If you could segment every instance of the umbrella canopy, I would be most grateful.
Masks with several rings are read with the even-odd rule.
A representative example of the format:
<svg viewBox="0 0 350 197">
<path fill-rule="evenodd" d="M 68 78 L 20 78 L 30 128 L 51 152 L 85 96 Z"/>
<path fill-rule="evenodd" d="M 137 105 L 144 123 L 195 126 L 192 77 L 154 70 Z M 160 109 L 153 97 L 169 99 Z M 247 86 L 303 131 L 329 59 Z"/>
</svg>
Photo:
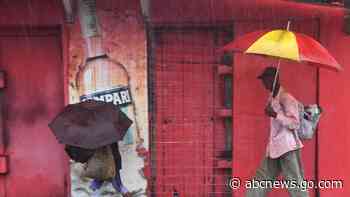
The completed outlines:
<svg viewBox="0 0 350 197">
<path fill-rule="evenodd" d="M 96 149 L 103 146 L 108 145 L 121 140 L 132 123 L 132 121 L 116 106 L 111 103 L 89 100 L 81 103 L 68 105 L 64 109 L 49 125 L 59 142 L 64 144 L 89 149 Z"/>
<path fill-rule="evenodd" d="M 269 31 L 267 30 L 258 31 L 246 34 L 223 47 L 223 51 L 233 51 L 244 52 L 249 54 L 253 54 L 262 55 L 297 61 L 300 62 L 304 62 L 313 63 L 312 65 L 334 70 L 338 71 L 342 69 L 338 62 L 335 59 L 322 45 L 311 37 L 304 34 L 294 32 L 286 30 L 279 30 L 281 29 Z"/>
</svg>

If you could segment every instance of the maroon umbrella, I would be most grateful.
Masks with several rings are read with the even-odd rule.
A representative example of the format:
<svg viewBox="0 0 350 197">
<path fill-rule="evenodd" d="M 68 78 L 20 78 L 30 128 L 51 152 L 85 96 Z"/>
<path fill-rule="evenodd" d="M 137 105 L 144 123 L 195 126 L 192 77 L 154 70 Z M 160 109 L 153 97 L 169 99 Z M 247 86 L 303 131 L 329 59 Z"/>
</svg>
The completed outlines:
<svg viewBox="0 0 350 197">
<path fill-rule="evenodd" d="M 114 143 L 122 139 L 130 126 L 131 126 L 132 122 L 118 107 L 110 103 L 99 101 L 88 100 L 80 103 L 68 105 L 64 109 L 49 125 L 59 142 L 64 144 L 89 149 L 96 149 L 100 147 Z"/>
</svg>

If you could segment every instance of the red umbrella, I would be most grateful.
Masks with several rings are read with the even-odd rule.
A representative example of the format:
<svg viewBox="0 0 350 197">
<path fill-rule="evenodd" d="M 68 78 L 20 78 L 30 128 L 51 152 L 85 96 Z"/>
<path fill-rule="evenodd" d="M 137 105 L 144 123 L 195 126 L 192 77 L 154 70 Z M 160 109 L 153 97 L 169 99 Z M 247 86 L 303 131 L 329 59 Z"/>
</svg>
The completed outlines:
<svg viewBox="0 0 350 197">
<path fill-rule="evenodd" d="M 249 54 L 253 54 L 269 56 L 301 62 L 311 63 L 312 65 L 324 68 L 338 71 L 342 69 L 338 62 L 335 59 L 322 45 L 311 37 L 304 34 L 298 33 L 293 32 L 288 30 L 282 30 L 273 30 L 272 31 L 266 30 L 257 31 L 246 34 L 236 39 L 230 43 L 224 46 L 222 50 L 227 51 L 232 51 L 243 52 Z"/>
<path fill-rule="evenodd" d="M 294 60 L 294 61 L 310 63 L 315 66 L 337 71 L 341 70 L 342 68 L 332 55 L 318 42 L 311 37 L 304 34 L 289 31 L 290 21 L 288 22 L 286 30 L 279 29 L 275 30 L 265 30 L 257 31 L 244 35 L 224 46 L 222 50 L 227 51 L 237 51 L 249 54 L 261 55 L 278 58 L 277 71 L 273 85 L 273 89 L 274 91 L 277 76 L 279 71 L 281 59 Z M 269 97 L 272 97 L 272 91 Z"/>
</svg>

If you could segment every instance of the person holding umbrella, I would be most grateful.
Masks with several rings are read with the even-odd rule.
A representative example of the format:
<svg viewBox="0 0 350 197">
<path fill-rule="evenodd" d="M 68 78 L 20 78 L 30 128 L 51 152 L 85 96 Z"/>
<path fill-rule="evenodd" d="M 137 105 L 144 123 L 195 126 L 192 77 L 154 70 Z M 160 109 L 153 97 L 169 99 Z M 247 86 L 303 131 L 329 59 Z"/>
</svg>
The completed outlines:
<svg viewBox="0 0 350 197">
<path fill-rule="evenodd" d="M 104 181 L 111 181 L 114 188 L 124 196 L 130 196 L 131 194 L 123 184 L 120 175 L 120 171 L 122 167 L 122 162 L 119 150 L 118 143 L 124 137 L 127 130 L 133 122 L 121 111 L 119 107 L 111 103 L 100 101 L 88 100 L 86 101 L 66 106 L 61 113 L 56 116 L 49 126 L 60 143 L 65 144 L 65 150 L 72 160 L 85 164 L 83 175 L 87 177 L 93 178 L 90 187 L 93 191 L 92 196 L 97 197 L 99 196 L 100 189 Z"/>
<path fill-rule="evenodd" d="M 297 135 L 296 129 L 300 126 L 298 101 L 280 85 L 279 76 L 275 67 L 266 67 L 262 74 L 258 76 L 266 90 L 267 90 L 273 94 L 268 104 L 265 109 L 265 115 L 271 118 L 270 135 L 267 146 L 266 155 L 257 171 L 255 177 L 252 179 L 259 181 L 274 181 L 281 172 L 286 180 L 300 184 L 301 184 L 304 179 L 304 174 L 300 154 L 300 149 L 304 146 Z M 246 195 L 248 197 L 264 197 L 270 188 L 248 188 Z M 292 197 L 308 197 L 308 192 L 301 187 L 290 188 L 287 189 Z"/>
</svg>

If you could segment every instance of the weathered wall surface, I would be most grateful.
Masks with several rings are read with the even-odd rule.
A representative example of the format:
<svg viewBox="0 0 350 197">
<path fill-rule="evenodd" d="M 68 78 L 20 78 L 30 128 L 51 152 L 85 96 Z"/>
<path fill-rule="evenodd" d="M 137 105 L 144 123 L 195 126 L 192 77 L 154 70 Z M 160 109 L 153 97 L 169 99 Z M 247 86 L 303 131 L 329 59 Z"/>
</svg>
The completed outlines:
<svg viewBox="0 0 350 197">
<path fill-rule="evenodd" d="M 135 113 L 127 113 L 135 122 L 129 131 L 130 133 L 127 140 L 119 142 L 122 159 L 123 168 L 121 172 L 122 179 L 126 187 L 131 191 L 137 191 L 142 197 L 145 192 L 147 184 L 143 175 L 144 159 L 138 155 L 137 148 L 143 147 L 148 148 L 148 131 L 147 84 L 146 53 L 146 36 L 140 9 L 139 1 L 134 0 L 130 1 L 104 1 L 97 1 L 97 12 L 102 30 L 104 47 L 109 57 L 114 61 L 120 62 L 126 69 L 130 77 L 130 84 L 132 96 L 134 101 Z M 79 24 L 77 20 L 76 23 L 69 28 L 69 87 L 70 103 L 79 102 L 79 97 L 76 84 L 76 77 L 79 67 L 84 63 L 85 57 L 84 44 Z M 88 189 L 91 179 L 79 177 L 79 173 L 81 170 L 81 165 L 71 162 L 72 192 L 72 197 L 82 197 L 89 196 L 90 189 Z M 111 185 L 106 183 L 102 193 L 105 196 L 114 196 L 115 192 Z"/>
<path fill-rule="evenodd" d="M 307 142 L 304 149 L 303 161 L 316 163 L 313 168 L 309 167 L 306 171 L 311 179 L 315 179 L 311 175 L 318 176 L 318 180 L 343 180 L 345 184 L 349 181 L 350 161 L 347 152 L 349 144 L 348 131 L 350 127 L 349 118 L 349 72 L 348 65 L 350 61 L 348 54 L 349 50 L 350 36 L 343 33 L 344 21 L 344 9 L 335 7 L 317 5 L 313 4 L 297 3 L 291 1 L 269 0 L 260 1 L 256 0 L 235 1 L 224 0 L 219 3 L 209 0 L 203 0 L 200 4 L 196 1 L 182 0 L 167 2 L 159 0 L 153 0 L 152 4 L 153 22 L 160 23 L 202 23 L 215 25 L 217 21 L 232 21 L 235 25 L 234 31 L 235 37 L 245 33 L 263 28 L 268 24 L 274 24 L 291 19 L 300 23 L 297 31 L 310 31 L 310 24 L 302 20 L 319 20 L 319 29 L 313 36 L 321 42 L 335 57 L 344 68 L 343 72 L 335 73 L 321 69 L 319 75 L 319 82 L 317 83 L 317 76 L 312 68 L 301 64 L 294 64 L 282 65 L 283 82 L 288 90 L 303 102 L 310 103 L 315 102 L 315 87 L 319 92 L 319 103 L 325 110 L 319 126 L 318 141 L 315 148 L 311 148 L 315 142 Z M 274 61 L 253 57 L 247 57 L 243 55 L 235 55 L 234 76 L 233 133 L 233 175 L 245 179 L 251 178 L 263 155 L 267 139 L 268 120 L 263 114 L 262 110 L 265 103 L 266 94 L 262 89 L 255 77 L 264 66 L 274 63 Z M 350 192 L 346 185 L 341 189 L 320 189 L 320 196 L 348 196 Z M 244 189 L 234 190 L 234 196 L 244 196 Z M 307 85 L 300 82 L 307 79 Z M 292 29 L 295 30 L 295 23 L 292 23 Z M 248 23 L 255 26 L 247 26 Z"/>
</svg>

